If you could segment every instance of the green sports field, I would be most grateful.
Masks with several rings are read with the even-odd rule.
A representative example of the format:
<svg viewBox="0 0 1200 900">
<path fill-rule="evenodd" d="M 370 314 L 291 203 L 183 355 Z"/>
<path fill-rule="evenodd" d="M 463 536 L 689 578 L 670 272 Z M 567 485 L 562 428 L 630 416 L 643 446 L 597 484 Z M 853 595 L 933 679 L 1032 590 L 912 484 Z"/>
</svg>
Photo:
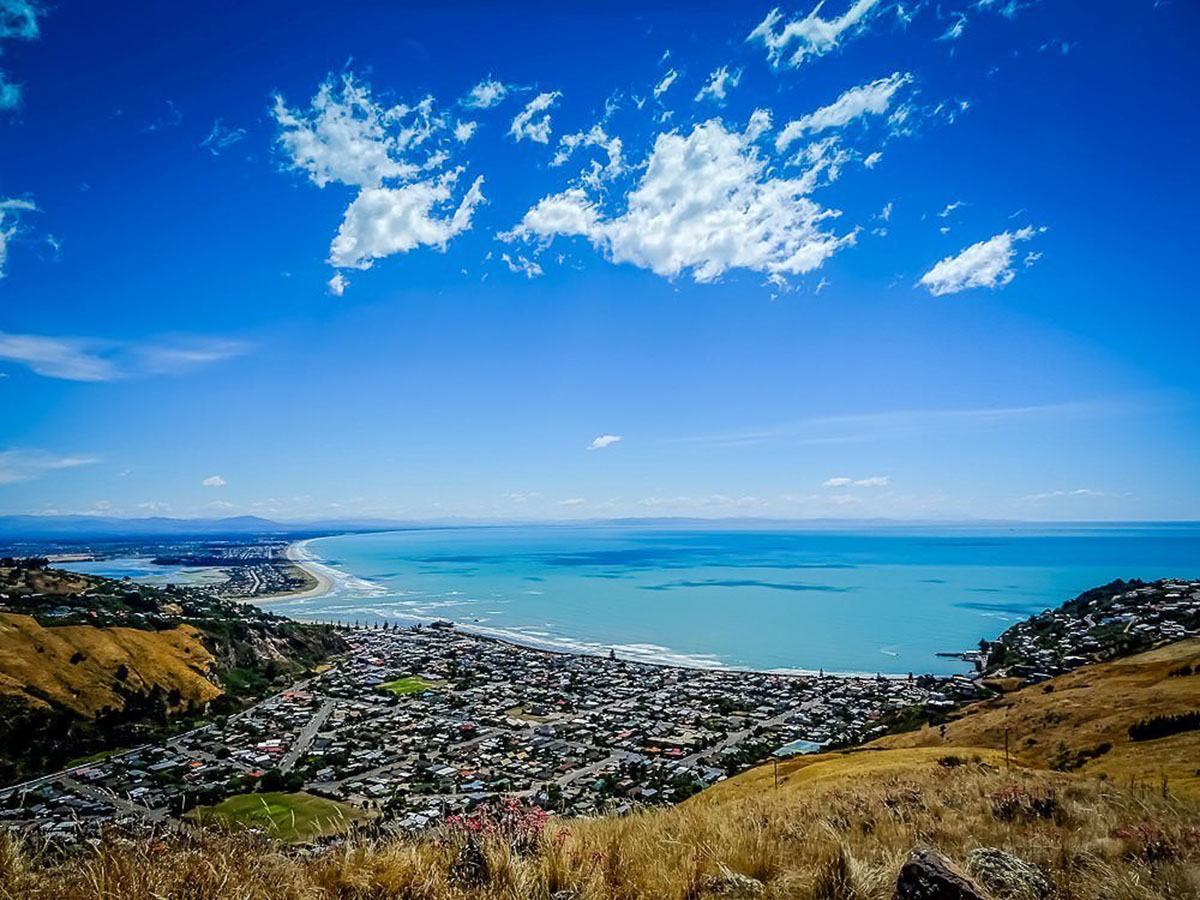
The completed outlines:
<svg viewBox="0 0 1200 900">
<path fill-rule="evenodd" d="M 272 836 L 289 843 L 305 841 L 344 830 L 353 822 L 366 820 L 366 814 L 351 806 L 302 792 L 296 793 L 267 792 L 231 796 L 215 806 L 195 808 L 185 817 L 200 824 L 214 825 L 259 827 Z"/>
</svg>

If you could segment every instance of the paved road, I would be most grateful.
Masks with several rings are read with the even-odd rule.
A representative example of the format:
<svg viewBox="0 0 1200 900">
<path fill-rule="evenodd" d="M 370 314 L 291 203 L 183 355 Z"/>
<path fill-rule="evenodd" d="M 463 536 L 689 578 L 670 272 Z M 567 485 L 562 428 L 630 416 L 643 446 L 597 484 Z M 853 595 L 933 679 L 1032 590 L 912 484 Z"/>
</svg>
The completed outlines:
<svg viewBox="0 0 1200 900">
<path fill-rule="evenodd" d="M 306 725 L 301 730 L 292 746 L 284 757 L 279 768 L 284 773 L 289 772 L 307 749 L 334 707 L 336 701 L 326 700 Z"/>
</svg>

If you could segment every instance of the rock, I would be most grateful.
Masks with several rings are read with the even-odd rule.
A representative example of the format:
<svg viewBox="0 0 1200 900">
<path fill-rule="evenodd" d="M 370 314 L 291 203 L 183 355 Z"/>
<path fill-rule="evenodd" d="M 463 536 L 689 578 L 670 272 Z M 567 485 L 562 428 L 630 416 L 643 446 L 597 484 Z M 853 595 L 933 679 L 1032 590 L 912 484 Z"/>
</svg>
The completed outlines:
<svg viewBox="0 0 1200 900">
<path fill-rule="evenodd" d="M 928 848 L 915 848 L 901 869 L 892 900 L 990 900 L 990 894 L 949 860 L 935 850 Z"/>
<path fill-rule="evenodd" d="M 1051 894 L 1051 885 L 1039 867 L 1001 849 L 982 847 L 971 851 L 967 858 L 967 864 L 972 874 L 999 896 L 1016 900 L 1044 900 Z"/>
<path fill-rule="evenodd" d="M 763 882 L 751 876 L 740 873 L 721 865 L 719 872 L 708 876 L 705 880 L 705 887 L 709 893 L 722 896 L 743 897 L 758 897 L 766 890 Z"/>
</svg>

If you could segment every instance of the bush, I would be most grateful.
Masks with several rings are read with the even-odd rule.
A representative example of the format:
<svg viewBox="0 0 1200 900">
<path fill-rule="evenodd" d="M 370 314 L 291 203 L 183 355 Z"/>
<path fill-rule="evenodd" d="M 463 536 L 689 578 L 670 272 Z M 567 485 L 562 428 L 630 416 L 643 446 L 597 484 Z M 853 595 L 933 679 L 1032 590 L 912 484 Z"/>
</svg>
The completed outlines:
<svg viewBox="0 0 1200 900">
<path fill-rule="evenodd" d="M 1129 738 L 1133 741 L 1152 740 L 1184 732 L 1200 729 L 1200 710 L 1172 715 L 1159 715 L 1138 722 L 1129 727 Z"/>
</svg>

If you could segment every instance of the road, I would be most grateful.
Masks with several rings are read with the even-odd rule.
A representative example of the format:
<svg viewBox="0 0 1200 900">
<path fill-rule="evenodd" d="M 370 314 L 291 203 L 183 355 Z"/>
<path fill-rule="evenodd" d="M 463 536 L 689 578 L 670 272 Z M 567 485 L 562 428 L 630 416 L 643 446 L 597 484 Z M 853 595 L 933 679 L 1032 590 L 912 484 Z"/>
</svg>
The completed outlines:
<svg viewBox="0 0 1200 900">
<path fill-rule="evenodd" d="M 326 700 L 305 726 L 301 730 L 292 746 L 282 760 L 279 767 L 283 773 L 289 772 L 307 749 L 334 707 L 336 701 Z"/>
</svg>

